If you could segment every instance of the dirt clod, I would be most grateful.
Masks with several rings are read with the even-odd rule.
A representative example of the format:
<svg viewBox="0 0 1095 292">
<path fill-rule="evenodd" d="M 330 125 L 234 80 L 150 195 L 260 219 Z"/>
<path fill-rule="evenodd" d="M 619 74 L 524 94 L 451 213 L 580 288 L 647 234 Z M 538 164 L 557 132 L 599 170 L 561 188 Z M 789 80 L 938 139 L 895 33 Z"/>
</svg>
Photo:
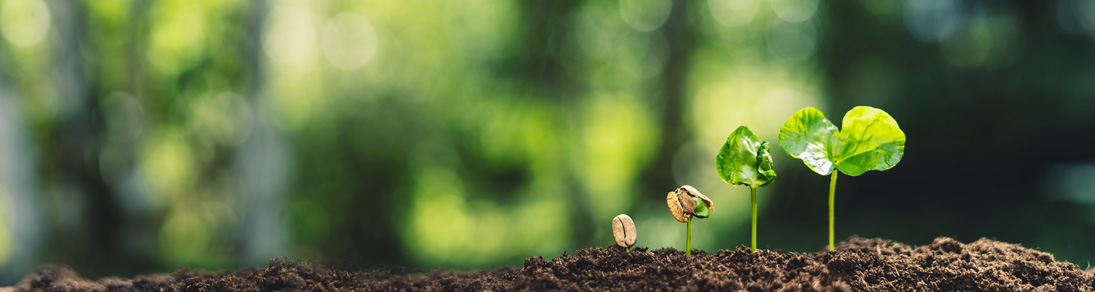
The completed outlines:
<svg viewBox="0 0 1095 292">
<path fill-rule="evenodd" d="M 266 269 L 255 268 L 238 271 L 200 272 L 182 270 L 171 274 L 140 276 L 131 279 L 109 278 L 92 281 L 81 278 L 75 271 L 65 267 L 45 266 L 22 280 L 15 288 L 19 290 L 80 291 L 126 290 L 131 291 L 262 291 L 281 290 L 336 291 L 353 290 L 376 291 L 421 290 L 433 291 L 502 290 L 572 290 L 775 291 L 1092 291 L 1095 287 L 1095 270 L 1084 271 L 1074 264 L 1055 261 L 1052 255 L 1013 244 L 984 239 L 967 244 L 948 238 L 938 238 L 931 244 L 915 248 L 893 241 L 853 237 L 837 245 L 837 250 L 811 253 L 786 253 L 759 249 L 757 257 L 752 257 L 747 247 L 718 251 L 712 254 L 695 249 L 693 257 L 685 257 L 684 252 L 669 248 L 650 251 L 641 247 L 628 252 L 616 245 L 581 250 L 549 260 L 537 255 L 526 259 L 522 268 L 505 267 L 492 271 L 457 272 L 440 270 L 425 274 L 412 274 L 378 277 L 379 273 L 334 270 L 311 264 L 274 258 Z"/>
</svg>

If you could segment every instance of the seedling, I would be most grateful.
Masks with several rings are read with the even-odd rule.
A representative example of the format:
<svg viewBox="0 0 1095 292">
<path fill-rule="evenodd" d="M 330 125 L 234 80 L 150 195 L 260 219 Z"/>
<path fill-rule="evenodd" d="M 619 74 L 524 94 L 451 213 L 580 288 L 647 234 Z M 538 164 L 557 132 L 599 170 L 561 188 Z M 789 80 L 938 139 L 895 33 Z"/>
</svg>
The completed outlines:
<svg viewBox="0 0 1095 292">
<path fill-rule="evenodd" d="M 620 214 L 613 219 L 612 224 L 612 228 L 615 241 L 619 246 L 624 247 L 626 252 L 629 252 L 629 248 L 634 245 L 637 239 L 636 227 L 631 217 L 625 214 Z"/>
<path fill-rule="evenodd" d="M 773 163 L 769 151 L 768 142 L 759 140 L 746 126 L 740 126 L 730 134 L 716 158 L 716 166 L 719 176 L 730 185 L 750 187 L 751 193 L 752 217 L 751 248 L 752 253 L 756 255 L 757 209 L 756 191 L 758 187 L 765 186 L 776 178 L 776 174 L 773 169 Z"/>
<path fill-rule="evenodd" d="M 820 110 L 810 107 L 798 111 L 787 120 L 780 131 L 778 144 L 791 156 L 800 159 L 812 170 L 821 175 L 831 175 L 829 195 L 829 250 L 834 250 L 834 195 L 838 171 L 850 176 L 857 176 L 871 170 L 883 171 L 891 168 L 899 162 L 903 155 L 906 137 L 894 119 L 883 110 L 866 106 L 857 106 L 846 113 L 842 122 L 842 129 L 837 129 L 833 123 L 826 119 Z"/>
<path fill-rule="evenodd" d="M 686 256 L 691 256 L 691 222 L 693 217 L 698 218 L 707 218 L 713 209 L 713 202 L 707 197 L 703 195 L 690 185 L 684 185 L 677 189 L 673 192 L 669 192 L 667 196 L 667 203 L 673 217 L 678 221 L 687 224 L 686 247 Z"/>
</svg>

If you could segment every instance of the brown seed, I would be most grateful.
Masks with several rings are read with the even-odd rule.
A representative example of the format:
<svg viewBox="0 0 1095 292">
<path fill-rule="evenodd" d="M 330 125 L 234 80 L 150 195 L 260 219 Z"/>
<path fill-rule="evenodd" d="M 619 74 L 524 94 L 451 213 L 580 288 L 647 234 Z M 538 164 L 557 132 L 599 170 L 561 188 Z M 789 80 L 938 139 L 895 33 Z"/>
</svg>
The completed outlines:
<svg viewBox="0 0 1095 292">
<path fill-rule="evenodd" d="M 681 203 L 676 192 L 668 192 L 667 199 L 666 197 L 667 204 L 674 218 L 678 221 L 684 223 L 690 218 L 691 212 L 687 213 L 684 212 L 684 208 Z"/>
<path fill-rule="evenodd" d="M 693 199 L 692 193 L 688 191 L 685 187 L 689 187 L 687 185 L 679 188 L 675 190 L 678 200 L 680 200 L 681 206 L 683 207 L 684 213 L 693 214 L 696 207 L 696 203 Z"/>
<path fill-rule="evenodd" d="M 616 243 L 622 247 L 628 248 L 634 245 L 637 239 L 636 228 L 632 219 L 627 214 L 620 214 L 613 219 L 612 228 Z"/>
<path fill-rule="evenodd" d="M 677 189 L 676 192 L 681 193 L 687 193 L 691 197 L 696 197 L 703 201 L 703 202 L 707 204 L 709 210 L 713 212 L 713 202 L 709 198 L 702 194 L 695 188 L 689 185 L 684 185 Z M 685 209 L 688 210 L 695 210 L 695 205 L 694 201 L 688 200 L 693 203 L 692 209 Z M 680 194 L 678 197 L 682 197 Z"/>
</svg>

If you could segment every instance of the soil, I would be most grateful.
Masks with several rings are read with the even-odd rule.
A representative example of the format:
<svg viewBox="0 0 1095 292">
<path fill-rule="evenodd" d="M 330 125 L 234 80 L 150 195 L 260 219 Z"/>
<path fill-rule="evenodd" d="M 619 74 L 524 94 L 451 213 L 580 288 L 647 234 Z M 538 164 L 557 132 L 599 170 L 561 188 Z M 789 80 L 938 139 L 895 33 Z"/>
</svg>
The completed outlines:
<svg viewBox="0 0 1095 292">
<path fill-rule="evenodd" d="M 271 260 L 268 267 L 219 272 L 179 271 L 174 273 L 139 276 L 132 279 L 106 278 L 93 281 L 81 278 L 76 272 L 66 267 L 46 266 L 23 279 L 14 290 L 78 291 L 259 291 L 282 290 L 334 291 L 351 290 L 376 291 L 421 290 L 433 291 L 502 290 L 629 290 L 718 291 L 739 290 L 762 291 L 1095 291 L 1095 270 L 1085 271 L 1073 264 L 1055 261 L 1053 255 L 1017 245 L 985 239 L 966 244 L 942 236 L 929 245 L 915 248 L 888 240 L 853 237 L 837 245 L 837 250 L 809 253 L 789 253 L 761 250 L 755 258 L 746 247 L 709 253 L 693 249 L 693 257 L 686 257 L 682 251 L 667 248 L 650 251 L 645 248 L 636 248 L 629 252 L 616 246 L 585 249 L 571 255 L 566 253 L 549 261 L 537 256 L 526 259 L 523 268 L 506 267 L 491 271 L 458 272 L 440 270 L 424 274 L 391 275 L 386 271 L 350 271 L 326 268 L 315 264 L 288 261 L 282 258 Z"/>
</svg>

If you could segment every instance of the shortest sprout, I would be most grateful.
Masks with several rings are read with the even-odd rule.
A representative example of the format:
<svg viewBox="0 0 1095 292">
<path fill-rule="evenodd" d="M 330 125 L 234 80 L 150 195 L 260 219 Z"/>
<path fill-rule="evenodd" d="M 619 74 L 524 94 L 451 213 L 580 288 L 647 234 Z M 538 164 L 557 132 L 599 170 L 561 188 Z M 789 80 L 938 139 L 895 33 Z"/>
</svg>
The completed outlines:
<svg viewBox="0 0 1095 292">
<path fill-rule="evenodd" d="M 676 220 L 683 223 L 687 223 L 686 244 L 686 256 L 691 256 L 691 218 L 707 218 L 713 209 L 713 202 L 693 187 L 689 185 L 684 185 L 673 191 L 668 193 L 666 200 L 671 213 Z"/>
<path fill-rule="evenodd" d="M 620 214 L 613 219 L 612 224 L 613 235 L 614 235 L 616 244 L 625 248 L 628 252 L 630 247 L 634 245 L 637 239 L 636 227 L 631 217 L 625 214 Z"/>
</svg>

